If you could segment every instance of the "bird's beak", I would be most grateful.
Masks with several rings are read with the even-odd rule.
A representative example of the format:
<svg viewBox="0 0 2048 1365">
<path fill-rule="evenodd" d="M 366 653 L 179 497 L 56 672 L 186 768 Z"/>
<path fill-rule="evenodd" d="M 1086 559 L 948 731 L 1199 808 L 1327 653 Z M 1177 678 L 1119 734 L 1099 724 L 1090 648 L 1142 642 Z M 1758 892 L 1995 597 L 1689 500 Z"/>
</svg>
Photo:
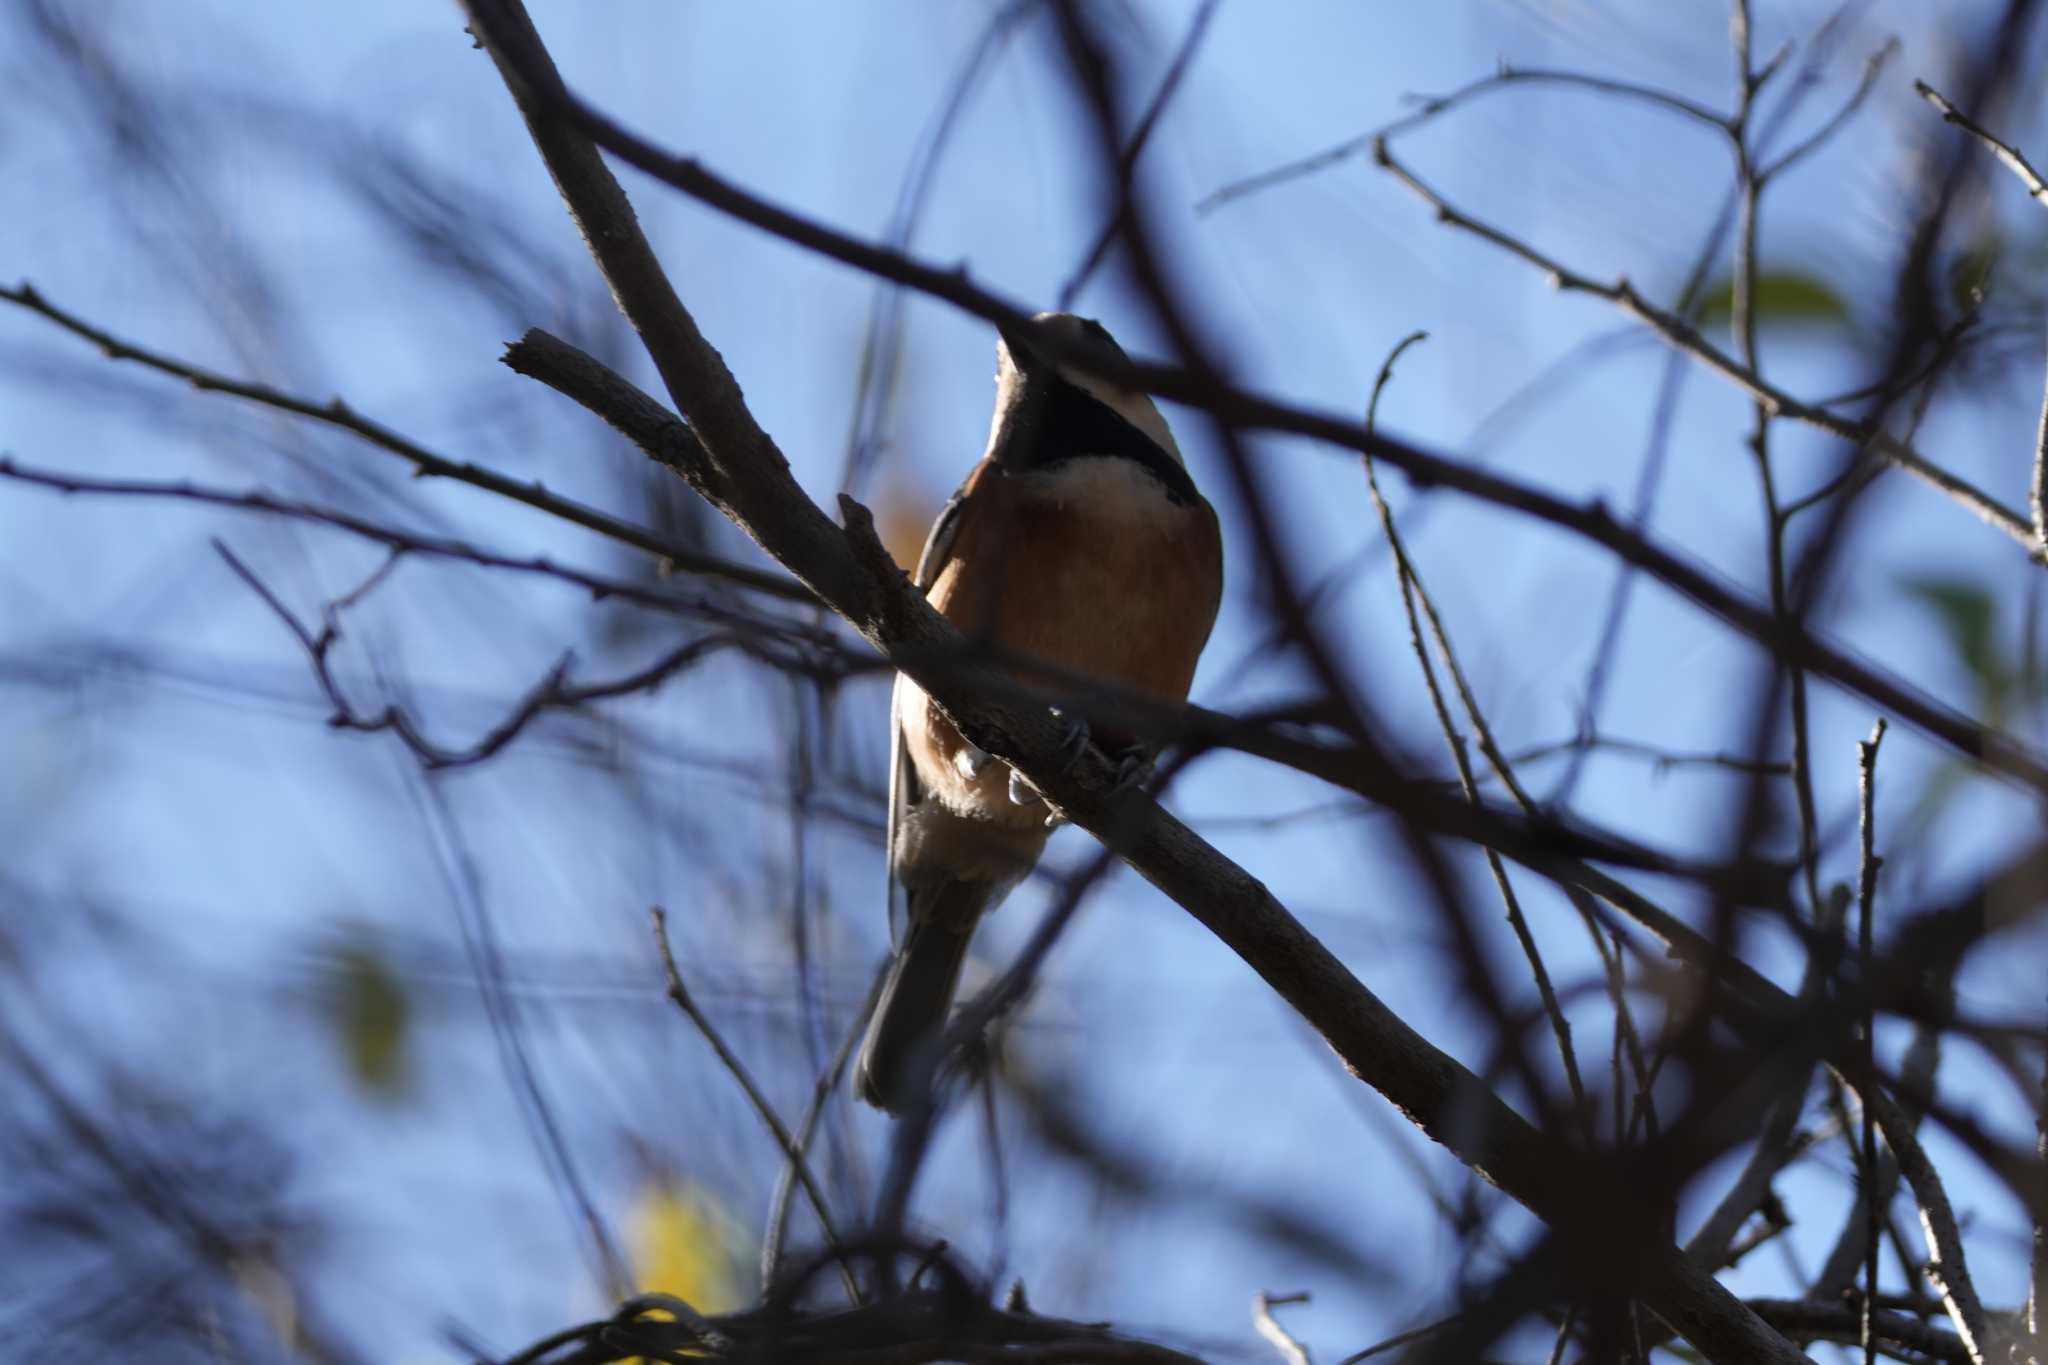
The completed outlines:
<svg viewBox="0 0 2048 1365">
<path fill-rule="evenodd" d="M 1051 363 L 1040 348 L 1036 334 L 1036 324 L 1027 320 L 1020 323 L 999 325 L 999 334 L 1016 368 L 1025 375 L 1041 374 L 1049 368 Z"/>
</svg>

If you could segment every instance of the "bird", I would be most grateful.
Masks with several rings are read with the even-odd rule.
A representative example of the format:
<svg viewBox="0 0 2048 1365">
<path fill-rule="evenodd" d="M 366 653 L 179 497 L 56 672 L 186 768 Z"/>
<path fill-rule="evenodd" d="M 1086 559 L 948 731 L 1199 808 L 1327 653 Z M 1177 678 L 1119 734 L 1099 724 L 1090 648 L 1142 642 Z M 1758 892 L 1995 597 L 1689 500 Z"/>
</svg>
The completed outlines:
<svg viewBox="0 0 2048 1365">
<path fill-rule="evenodd" d="M 995 407 L 986 451 L 942 510 L 924 545 L 913 581 L 935 609 L 969 639 L 1161 699 L 1184 701 L 1221 604 L 1224 553 L 1217 514 L 1197 489 L 1168 424 L 1149 396 L 1070 361 L 1078 355 L 1112 366 L 1126 356 L 1101 322 L 1065 313 L 1042 313 L 1023 326 L 999 328 Z M 856 1065 L 856 1089 L 869 1104 L 898 1115 L 924 1103 L 936 1049 L 976 926 L 1036 866 L 1055 820 L 1023 777 L 965 739 L 916 683 L 899 674 L 891 700 L 892 752 L 887 843 L 892 883 L 903 891 L 904 927 L 882 985 Z M 1070 723 L 1070 737 L 1118 758 L 1121 781 L 1136 781 L 1149 771 L 1151 750 L 1139 737 Z"/>
</svg>

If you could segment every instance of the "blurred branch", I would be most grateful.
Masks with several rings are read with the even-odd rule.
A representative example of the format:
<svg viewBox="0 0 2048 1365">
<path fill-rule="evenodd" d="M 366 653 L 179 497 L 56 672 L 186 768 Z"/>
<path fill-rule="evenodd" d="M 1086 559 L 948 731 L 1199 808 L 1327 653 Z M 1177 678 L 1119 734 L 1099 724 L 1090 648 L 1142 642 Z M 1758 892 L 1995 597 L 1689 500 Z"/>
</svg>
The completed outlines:
<svg viewBox="0 0 2048 1365">
<path fill-rule="evenodd" d="M 1291 1264 L 1306 1262 L 1352 1286 L 1393 1283 L 1396 1264 L 1375 1255 L 1362 1232 L 1289 1197 L 1255 1189 L 1235 1188 L 1217 1172 L 1197 1176 L 1159 1161 L 1157 1152 L 1117 1138 L 1075 1077 L 1057 1073 L 1043 1075 L 1007 1057 L 1001 1072 L 1034 1141 L 1050 1156 L 1064 1163 L 1119 1205 L 1119 1216 L 1186 1218 L 1205 1211 L 1267 1245 Z M 1347 1077 L 1345 1097 L 1363 1099 L 1366 1093 Z M 1419 1184 L 1427 1185 L 1429 1174 L 1425 1167 L 1412 1172 Z M 1393 1150 L 1406 1156 L 1409 1149 L 1397 1142 Z"/>
<path fill-rule="evenodd" d="M 1887 63 L 1900 49 L 1896 36 L 1888 39 L 1867 58 L 1857 85 L 1841 106 L 1809 136 L 1774 160 L 1755 168 L 1754 174 L 1759 184 L 1767 184 L 1831 140 L 1863 106 Z"/>
<path fill-rule="evenodd" d="M 1059 292 L 1059 309 L 1067 310 L 1106 255 L 1127 220 L 1137 165 L 1168 103 L 1176 92 L 1201 45 L 1221 0 L 1201 0 L 1159 85 L 1118 158 L 1115 171 L 1118 185 L 1117 207 L 1105 223 L 1078 267 Z"/>
<path fill-rule="evenodd" d="M 372 714 L 356 710 L 333 673 L 329 655 L 341 637 L 336 603 L 328 604 L 318 634 L 305 625 L 247 565 L 216 537 L 210 543 L 235 574 L 285 624 L 307 653 L 318 683 L 332 709 L 328 722 L 333 728 L 372 733 L 389 730 L 430 770 L 478 764 L 497 754 L 545 710 L 574 709 L 597 701 L 656 689 L 668 679 L 726 648 L 744 648 L 744 640 L 730 632 L 701 636 L 678 647 L 643 669 L 611 680 L 589 684 L 572 684 L 568 677 L 574 655 L 566 652 L 515 708 L 470 746 L 446 748 L 428 737 L 403 707 L 391 702 Z"/>
<path fill-rule="evenodd" d="M 151 1111 L 159 1129 L 165 1115 L 148 1101 L 147 1088 L 117 1083 L 112 1096 L 93 1106 L 73 1090 L 5 1016 L 0 1014 L 0 1061 L 17 1079 L 8 1088 L 12 1102 L 40 1101 L 54 1122 L 59 1153 L 99 1168 L 121 1213 L 141 1215 L 180 1249 L 181 1258 L 162 1298 L 151 1298 L 152 1314 L 138 1333 L 159 1346 L 177 1334 L 178 1300 L 195 1266 L 211 1276 L 291 1353 L 317 1365 L 357 1365 L 361 1360 L 344 1337 L 321 1319 L 307 1285 L 284 1259 L 281 1234 L 288 1223 L 281 1211 L 268 1214 L 274 1225 L 265 1228 L 252 1207 L 235 1210 L 240 1226 L 217 1215 L 208 1196 L 232 1196 L 233 1184 L 220 1172 L 186 1172 L 179 1161 L 147 1146 L 134 1120 Z M 33 1149 L 8 1140 L 14 1186 L 28 1174 L 21 1162 Z M 29 1223 L 21 1208 L 3 1208 L 9 1226 L 17 1236 Z M 225 1344 L 216 1320 L 209 1335 L 215 1350 Z M 75 1207 L 64 1211 L 61 1218 L 76 1225 L 83 1211 Z M 26 1346 L 17 1326 L 11 1336 L 16 1350 Z M 102 1115 L 127 1116 L 130 1122 L 103 1122 Z M 66 1070 L 81 1060 L 76 1054 L 65 1056 Z M 116 1273 L 133 1269 L 114 1261 Z"/>
<path fill-rule="evenodd" d="M 1759 761 L 1731 753 L 1690 753 L 1670 751 L 1649 743 L 1595 734 L 1588 734 L 1522 749 L 1509 757 L 1509 762 L 1517 766 L 1576 752 L 1604 751 L 1645 759 L 1659 772 L 1688 767 L 1712 767 L 1743 774 L 1782 777 L 1790 774 L 1791 765 L 1783 762 Z"/>
<path fill-rule="evenodd" d="M 1517 86 L 1556 85 L 1631 99 L 1657 107 L 1725 135 L 1732 125 L 1728 116 L 1665 91 L 1646 86 L 1569 71 L 1514 67 L 1504 63 L 1497 71 L 1441 96 L 1407 95 L 1416 110 L 1371 130 L 1296 160 L 1229 183 L 1205 196 L 1195 206 L 1196 214 L 1207 214 L 1233 201 L 1315 173 L 1371 150 L 1380 139 L 1395 136 L 1425 123 L 1481 95 Z"/>
<path fill-rule="evenodd" d="M 100 348 L 113 361 L 130 361 L 185 382 L 200 391 L 220 393 L 339 428 L 412 463 L 419 477 L 438 477 L 469 484 L 661 557 L 676 569 L 728 581 L 789 600 L 809 603 L 810 596 L 784 578 L 712 558 L 533 483 L 524 483 L 481 466 L 443 457 L 370 419 L 357 414 L 338 397 L 322 404 L 257 383 L 240 381 L 120 339 L 49 303 L 28 283 L 11 288 L 0 285 L 0 300 L 15 304 L 50 321 Z"/>
<path fill-rule="evenodd" d="M 1869 739 L 1858 744 L 1860 849 L 1858 961 L 1868 980 L 1874 963 L 1873 921 L 1877 879 L 1882 860 L 1875 850 L 1875 770 L 1878 751 L 1887 726 L 1880 716 Z M 1879 1229 L 1887 1206 L 1878 1197 L 1881 1179 L 1877 1152 L 1875 1115 L 1870 1105 L 1863 1105 L 1857 1168 L 1858 1186 L 1865 1214 L 1864 1296 L 1860 1332 L 1867 1365 L 1874 1360 L 1876 1338 L 1871 1316 L 1878 1288 L 1881 1247 Z M 1866 1007 L 1861 1022 L 1864 1067 L 1875 1075 L 1875 1005 Z M 1967 1339 L 1972 1333 L 1960 1320 L 1957 1325 Z"/>
<path fill-rule="evenodd" d="M 1767 1322 L 1798 1341 L 1858 1342 L 1862 1310 L 1858 1306 L 1797 1300 L 1763 1298 L 1746 1301 Z M 1959 1338 L 1900 1312 L 1873 1312 L 1869 1314 L 1874 1343 L 1883 1354 L 1905 1361 L 1932 1360 L 1964 1365 L 1974 1365 L 1974 1358 Z"/>
<path fill-rule="evenodd" d="M 1261 1291 L 1254 1295 L 1252 1306 L 1252 1320 L 1259 1335 L 1271 1343 L 1287 1365 L 1312 1365 L 1311 1357 L 1306 1347 L 1282 1326 L 1272 1312 L 1275 1307 L 1308 1303 L 1310 1299 L 1309 1293 L 1301 1292 L 1275 1296 Z"/>
<path fill-rule="evenodd" d="M 1105 1326 L 995 1308 L 969 1285 L 941 1249 L 931 1258 L 941 1271 L 939 1289 L 904 1292 L 885 1302 L 829 1313 L 803 1314 L 776 1300 L 764 1308 L 721 1315 L 689 1314 L 674 1322 L 645 1315 L 689 1308 L 668 1296 L 646 1296 L 627 1303 L 615 1317 L 552 1333 L 500 1365 L 600 1365 L 634 1358 L 744 1363 L 771 1360 L 799 1365 L 925 1365 L 941 1361 L 976 1365 L 1203 1365 L 1196 1356 L 1112 1331 Z"/>
<path fill-rule="evenodd" d="M 662 613 L 708 618 L 830 655 L 836 651 L 847 668 L 862 667 L 865 661 L 810 624 L 737 611 L 711 597 L 685 594 L 559 564 L 543 556 L 520 557 L 486 550 L 469 542 L 412 531 L 334 508 L 276 496 L 260 489 L 236 491 L 179 480 L 102 479 L 20 464 L 0 455 L 0 477 L 68 494 L 169 499 L 221 507 L 333 527 L 389 548 L 395 559 L 407 555 L 456 560 L 484 568 L 554 578 L 587 592 L 595 600 L 616 599 Z"/>
</svg>

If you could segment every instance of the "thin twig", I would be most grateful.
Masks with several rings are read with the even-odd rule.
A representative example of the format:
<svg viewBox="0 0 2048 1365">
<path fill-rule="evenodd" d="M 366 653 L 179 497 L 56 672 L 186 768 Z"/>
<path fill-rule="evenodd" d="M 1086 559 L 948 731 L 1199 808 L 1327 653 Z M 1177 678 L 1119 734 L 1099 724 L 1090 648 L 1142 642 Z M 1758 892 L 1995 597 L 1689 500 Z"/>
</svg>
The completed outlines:
<svg viewBox="0 0 2048 1365">
<path fill-rule="evenodd" d="M 1475 803 L 1481 800 L 1472 764 L 1430 659 L 1417 610 L 1426 611 L 1438 650 L 1453 678 L 1478 740 L 1504 782 L 1526 806 L 1529 801 L 1501 756 L 1458 663 L 1447 631 L 1409 555 L 1377 479 L 1371 455 L 1362 456 L 1369 493 L 1396 565 L 1398 581 L 1413 647 L 1441 731 L 1452 756 L 1466 799 Z M 1571 1028 L 1560 1007 L 1548 970 L 1499 854 L 1487 850 L 1487 862 L 1515 937 L 1530 967 L 1546 1017 L 1549 1021 L 1571 1092 L 1574 1114 L 1592 1145 L 1591 1115 L 1572 1039 Z M 1427 335 L 1418 330 L 1403 338 L 1389 353 L 1378 372 L 1367 407 L 1366 427 L 1373 430 L 1380 398 L 1402 353 Z M 1535 1099 L 1542 1100 L 1542 1089 L 1516 1035 L 1510 1046 Z M 1482 980 L 1480 994 L 1493 1009 L 1499 1006 Z"/>
<path fill-rule="evenodd" d="M 2048 1358 L 2048 1059 L 2044 1059 L 2037 1097 L 2036 1145 L 2035 1150 L 2036 1166 L 2031 1214 L 2031 1245 L 2029 1291 L 2026 1308 L 2026 1327 L 2038 1354 Z"/>
<path fill-rule="evenodd" d="M 1289 1365 L 1312 1365 L 1311 1356 L 1306 1346 L 1288 1332 L 1273 1315 L 1272 1308 L 1307 1303 L 1311 1297 L 1305 1291 L 1283 1295 L 1271 1295 L 1261 1290 L 1253 1296 L 1252 1316 L 1255 1327 L 1261 1336 L 1271 1343 Z"/>
<path fill-rule="evenodd" d="M 796 1156 L 786 1154 L 771 1201 L 761 1255 L 761 1278 L 764 1292 L 770 1290 L 779 1279 L 792 1199 L 799 1172 L 808 1155 L 829 1097 L 836 1089 L 854 1049 L 862 1035 L 885 978 L 878 976 L 871 986 L 867 1003 L 855 1014 L 832 1058 L 816 1077 L 796 1137 Z"/>
<path fill-rule="evenodd" d="M 392 702 L 371 713 L 356 709 L 332 670 L 331 653 L 342 638 L 338 616 L 339 602 L 327 604 L 321 629 L 317 633 L 299 619 L 259 577 L 216 536 L 210 543 L 229 567 L 288 628 L 306 652 L 317 682 L 330 707 L 329 726 L 369 734 L 387 731 L 397 736 L 427 769 L 439 770 L 475 765 L 493 757 L 522 734 L 544 711 L 576 709 L 593 702 L 653 691 L 673 677 L 721 651 L 741 646 L 740 637 L 722 632 L 701 636 L 682 644 L 643 668 L 600 683 L 581 684 L 568 681 L 574 653 L 565 653 L 504 717 L 468 746 L 452 749 L 430 738 L 406 709 Z"/>
<path fill-rule="evenodd" d="M 1955 106 L 1925 81 L 1916 79 L 1914 83 L 1915 91 L 1940 111 L 1945 121 L 1958 126 L 1987 146 L 2021 181 L 2030 197 L 2048 207 L 2048 184 L 2019 151 L 2010 144 L 2000 139 Z"/>
<path fill-rule="evenodd" d="M 1875 764 L 1887 723 L 1879 717 L 1868 740 L 1859 743 L 1859 821 L 1861 856 L 1859 884 L 1859 959 L 1866 982 L 1872 978 L 1874 966 L 1873 924 L 1876 883 L 1882 860 L 1875 850 Z M 1877 1192 L 1879 1178 L 1875 1119 L 1870 1105 L 1862 1105 L 1858 1179 L 1865 1195 L 1865 1238 L 1864 1289 L 1860 1329 L 1866 1365 L 1875 1365 L 1877 1341 L 1873 1326 L 1874 1304 L 1877 1296 L 1880 1253 L 1879 1228 L 1884 1213 Z M 1877 1074 L 1874 1044 L 1875 1006 L 1867 1002 L 1862 1019 L 1863 1063 L 1872 1075 Z"/>
<path fill-rule="evenodd" d="M 98 346 L 110 360 L 133 362 L 191 385 L 197 390 L 232 396 L 341 429 L 412 463 L 419 477 L 438 477 L 466 483 L 659 556 L 676 570 L 722 579 L 792 601 L 813 603 L 812 595 L 786 577 L 727 563 L 534 484 L 522 482 L 473 463 L 447 458 L 354 411 L 339 396 L 323 404 L 258 383 L 242 381 L 125 341 L 48 302 L 27 282 L 11 288 L 0 285 L 0 299 L 15 304 Z"/>
<path fill-rule="evenodd" d="M 1866 1071 L 1855 1083 L 1861 1103 L 1874 1114 L 1880 1132 L 1894 1155 L 1917 1204 L 1930 1259 L 1925 1271 L 1974 1363 L 1984 1365 L 1989 1342 L 1985 1312 L 1968 1270 L 1959 1226 L 1939 1173 L 1914 1134 L 1912 1117 L 1884 1092 L 1882 1079 Z"/>
<path fill-rule="evenodd" d="M 1915 80 L 1915 90 L 1940 111 L 1945 121 L 1958 126 L 1985 145 L 2023 183 L 2029 198 L 2048 207 L 2048 183 L 2016 148 L 1997 137 L 1960 110 L 1923 80 Z M 2043 409 L 2037 431 L 2030 498 L 2036 554 L 2048 563 L 2048 396 L 2044 396 Z"/>
<path fill-rule="evenodd" d="M 1319 171 L 1369 151 L 1378 139 L 1396 136 L 1433 119 L 1481 95 L 1518 85 L 1547 84 L 1578 88 L 1600 95 L 1621 96 L 1657 106 L 1725 135 L 1729 125 L 1726 115 L 1655 88 L 1570 71 L 1503 66 L 1497 71 L 1441 96 L 1408 96 L 1418 108 L 1376 128 L 1295 160 L 1229 183 L 1205 196 L 1194 207 L 1199 217 L 1238 199 Z"/>
<path fill-rule="evenodd" d="M 1897 38 L 1892 36 L 1867 58 L 1858 84 L 1843 105 L 1810 135 L 1770 163 L 1758 168 L 1755 173 L 1760 183 L 1768 183 L 1829 141 L 1861 108 L 1874 88 L 1879 76 L 1891 57 L 1897 54 L 1901 46 Z"/>
<path fill-rule="evenodd" d="M 739 1086 L 792 1165 L 818 1219 L 829 1248 L 838 1258 L 843 1283 L 852 1302 L 857 1305 L 865 1301 L 849 1262 L 841 1249 L 844 1244 L 837 1230 L 826 1199 L 809 1168 L 807 1158 L 749 1072 L 687 990 L 669 940 L 665 910 L 656 905 L 650 913 L 654 937 L 664 971 L 668 995 L 711 1046 L 718 1059 Z"/>
<path fill-rule="evenodd" d="M 1344 1358 L 1337 1365 L 1357 1365 L 1364 1361 L 1427 1337 L 1461 1320 L 1463 1314 L 1452 1315 L 1404 1331 Z"/>
<path fill-rule="evenodd" d="M 1790 775 L 1791 765 L 1785 762 L 1755 760 L 1741 755 L 1721 752 L 1705 753 L 1672 752 L 1644 742 L 1588 733 L 1568 740 L 1555 741 L 1520 750 L 1509 756 L 1509 762 L 1517 766 L 1579 751 L 1603 751 L 1645 759 L 1659 772 L 1691 767 L 1712 767 L 1743 774 L 1781 777 Z"/>
<path fill-rule="evenodd" d="M 1396 158 L 1383 138 L 1373 146 L 1374 161 L 1433 209 L 1439 222 L 1485 240 L 1541 271 L 1555 289 L 1603 298 L 1644 324 L 1666 342 L 1768 406 L 1772 413 L 1815 427 L 1848 442 L 1871 449 L 2032 551 L 2037 543 L 2031 522 L 1990 494 L 1929 461 L 1890 434 L 1798 399 L 1711 343 L 1682 318 L 1647 301 L 1625 276 L 1609 284 L 1570 269 L 1525 241 L 1462 212 Z"/>
<path fill-rule="evenodd" d="M 70 495 L 153 498 L 197 503 L 332 527 L 388 548 L 393 553 L 388 566 L 404 555 L 448 559 L 495 570 L 553 578 L 585 591 L 594 599 L 616 599 L 663 613 L 705 617 L 732 626 L 757 627 L 764 636 L 800 636 L 805 646 L 839 654 L 848 667 L 867 667 L 866 659 L 808 623 L 736 611 L 709 597 L 582 570 L 539 556 L 517 556 L 489 550 L 466 541 L 433 535 L 375 521 L 339 509 L 281 497 L 261 489 L 233 490 L 181 480 L 104 479 L 22 464 L 0 454 L 0 477 Z"/>
</svg>

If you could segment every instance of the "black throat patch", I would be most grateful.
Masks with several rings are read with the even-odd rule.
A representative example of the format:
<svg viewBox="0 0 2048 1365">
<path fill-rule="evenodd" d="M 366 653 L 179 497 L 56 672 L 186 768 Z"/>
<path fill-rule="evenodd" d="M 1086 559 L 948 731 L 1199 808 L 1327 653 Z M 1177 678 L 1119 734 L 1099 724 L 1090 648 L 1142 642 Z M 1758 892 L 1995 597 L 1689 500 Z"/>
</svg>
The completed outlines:
<svg viewBox="0 0 2048 1365">
<path fill-rule="evenodd" d="M 1155 477 L 1170 500 L 1178 504 L 1195 504 L 1200 497 L 1189 474 L 1180 462 L 1110 406 L 1078 386 L 1062 380 L 1055 383 L 1025 440 L 1007 442 L 997 461 L 1016 473 L 1049 469 L 1074 458 L 1111 457 L 1131 460 Z"/>
</svg>

